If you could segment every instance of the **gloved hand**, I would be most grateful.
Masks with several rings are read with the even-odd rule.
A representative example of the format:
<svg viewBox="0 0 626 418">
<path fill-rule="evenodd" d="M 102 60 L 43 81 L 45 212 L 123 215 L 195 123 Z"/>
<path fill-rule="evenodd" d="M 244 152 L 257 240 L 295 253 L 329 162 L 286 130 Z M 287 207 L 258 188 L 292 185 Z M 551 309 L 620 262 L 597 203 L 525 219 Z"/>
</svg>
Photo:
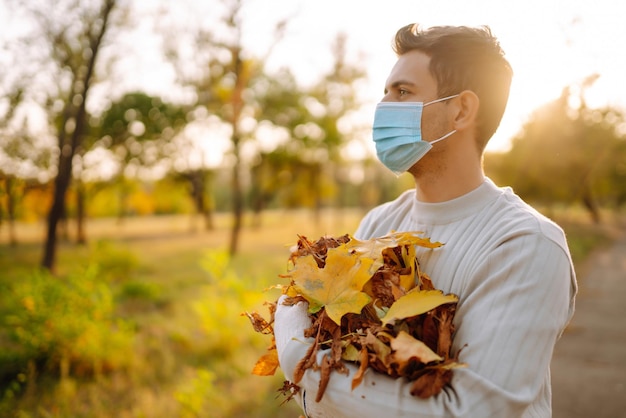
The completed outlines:
<svg viewBox="0 0 626 418">
<path fill-rule="evenodd" d="M 283 301 L 288 297 L 283 295 L 278 299 L 276 310 L 274 316 L 274 334 L 280 366 L 285 376 L 288 380 L 293 381 L 294 370 L 300 359 L 293 355 L 289 355 L 290 352 L 289 345 L 309 343 L 313 343 L 314 338 L 304 338 L 304 330 L 312 326 L 312 322 L 307 313 L 308 307 L 308 303 L 304 302 L 300 302 L 292 306 L 283 305 Z"/>
</svg>

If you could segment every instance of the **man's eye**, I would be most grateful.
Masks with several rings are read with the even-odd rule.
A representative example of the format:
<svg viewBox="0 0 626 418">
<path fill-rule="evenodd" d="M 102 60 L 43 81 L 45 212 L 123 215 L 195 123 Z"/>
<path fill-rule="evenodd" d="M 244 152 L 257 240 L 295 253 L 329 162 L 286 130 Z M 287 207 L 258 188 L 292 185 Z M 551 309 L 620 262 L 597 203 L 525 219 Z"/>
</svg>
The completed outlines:
<svg viewBox="0 0 626 418">
<path fill-rule="evenodd" d="M 408 91 L 404 89 L 400 89 L 399 91 L 399 95 L 402 96 L 400 97 L 408 95 L 409 93 Z"/>
</svg>

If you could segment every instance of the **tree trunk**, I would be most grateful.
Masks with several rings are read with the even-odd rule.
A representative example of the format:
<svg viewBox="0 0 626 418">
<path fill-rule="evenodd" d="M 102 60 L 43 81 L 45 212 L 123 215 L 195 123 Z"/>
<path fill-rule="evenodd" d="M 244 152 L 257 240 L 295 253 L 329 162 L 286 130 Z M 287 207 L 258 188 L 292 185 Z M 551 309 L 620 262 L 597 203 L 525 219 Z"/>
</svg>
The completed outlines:
<svg viewBox="0 0 626 418">
<path fill-rule="evenodd" d="M 6 185 L 7 203 L 7 216 L 8 224 L 9 242 L 11 246 L 17 246 L 17 238 L 15 228 L 15 200 L 16 202 L 14 179 L 9 176 L 5 180 Z"/>
<path fill-rule="evenodd" d="M 85 223 L 86 214 L 85 205 L 86 196 L 84 184 L 80 180 L 77 184 L 76 193 L 76 203 L 77 207 L 76 211 L 77 233 L 77 243 L 81 245 L 86 244 L 87 240 L 86 236 Z"/>
<path fill-rule="evenodd" d="M 41 266 L 54 273 L 56 259 L 57 239 L 57 226 L 65 210 L 65 197 L 71 181 L 72 169 L 72 160 L 82 140 L 86 122 L 86 103 L 98 53 L 108 25 L 108 20 L 116 0 L 106 0 L 103 6 L 101 17 L 102 21 L 97 32 L 90 42 L 91 55 L 88 60 L 85 75 L 82 81 L 82 91 L 77 93 L 83 98 L 75 111 L 72 104 L 75 96 L 73 87 L 80 83 L 72 83 L 72 93 L 67 99 L 67 103 L 62 120 L 63 123 L 60 128 L 58 145 L 60 150 L 58 172 L 54 182 L 53 202 L 48 215 L 48 222 L 46 239 L 44 247 L 44 254 Z M 72 118 L 76 122 L 68 145 L 66 139 L 67 133 L 66 128 L 67 124 Z M 76 79 L 79 74 L 75 74 Z"/>
<path fill-rule="evenodd" d="M 310 189 L 313 194 L 313 221 L 316 226 L 319 226 L 321 223 L 322 195 L 322 191 L 321 176 L 322 172 L 320 163 L 315 163 L 311 166 Z"/>
<path fill-rule="evenodd" d="M 206 203 L 204 215 L 205 223 L 205 229 L 206 231 L 210 231 L 214 230 L 215 226 L 213 212 L 214 214 L 213 206 L 211 202 L 210 201 Z M 209 199 L 206 200 L 210 200 L 210 197 Z"/>
<path fill-rule="evenodd" d="M 47 232 L 44 250 L 44 256 L 42 262 L 42 266 L 50 271 L 54 271 L 56 257 L 57 241 L 57 228 L 65 209 L 65 196 L 70 182 L 71 164 L 71 157 L 66 156 L 63 152 L 59 158 L 59 164 L 58 173 L 54 181 L 53 202 L 48 214 Z"/>
<path fill-rule="evenodd" d="M 229 251 L 231 257 L 237 254 L 243 214 L 243 200 L 240 174 L 241 166 L 240 146 L 241 138 L 239 128 L 239 122 L 241 113 L 243 106 L 243 92 L 246 82 L 243 72 L 243 61 L 241 55 L 241 50 L 238 46 L 232 49 L 232 57 L 234 64 L 234 72 L 237 78 L 231 101 L 232 105 L 232 116 L 231 125 L 233 130 L 231 140 L 233 147 L 234 162 L 232 181 L 233 203 L 233 223 Z"/>
<path fill-rule="evenodd" d="M 120 174 L 120 185 L 119 190 L 117 195 L 118 201 L 118 210 L 117 217 L 116 221 L 117 225 L 123 225 L 126 217 L 127 207 L 128 194 L 127 188 L 126 181 L 123 176 L 123 174 Z"/>
<path fill-rule="evenodd" d="M 237 254 L 239 242 L 239 237 L 241 229 L 243 213 L 243 200 L 241 187 L 240 172 L 239 138 L 234 135 L 233 136 L 233 143 L 235 150 L 235 162 L 232 175 L 233 211 L 233 224 L 231 232 L 231 237 L 229 250 L 229 254 L 231 257 Z"/>
<path fill-rule="evenodd" d="M 206 186 L 202 194 L 205 196 L 205 209 L 204 213 L 205 225 L 205 230 L 210 231 L 214 230 L 215 226 L 214 220 L 214 216 L 215 204 L 213 194 L 213 185 L 214 179 L 213 174 L 210 170 L 205 172 Z"/>
<path fill-rule="evenodd" d="M 601 220 L 601 217 L 599 209 L 589 190 L 586 190 L 583 195 L 582 200 L 583 204 L 588 211 L 594 224 L 600 224 Z"/>
<path fill-rule="evenodd" d="M 190 191 L 190 195 L 195 211 L 191 214 L 190 221 L 190 232 L 194 233 L 197 232 L 197 220 L 203 212 L 202 189 L 202 183 L 199 171 L 191 171 L 184 175 L 184 176 L 189 182 L 191 186 Z"/>
</svg>

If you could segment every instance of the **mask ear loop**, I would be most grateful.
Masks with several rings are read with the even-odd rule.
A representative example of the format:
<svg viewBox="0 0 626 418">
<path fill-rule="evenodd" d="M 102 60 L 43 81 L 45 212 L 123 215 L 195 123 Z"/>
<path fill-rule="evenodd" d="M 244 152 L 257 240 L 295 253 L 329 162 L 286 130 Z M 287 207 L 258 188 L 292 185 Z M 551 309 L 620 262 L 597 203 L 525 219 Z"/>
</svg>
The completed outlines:
<svg viewBox="0 0 626 418">
<path fill-rule="evenodd" d="M 429 142 L 432 145 L 449 137 L 458 131 L 456 130 L 452 130 L 452 131 L 437 139 Z"/>
<path fill-rule="evenodd" d="M 457 94 L 453 95 L 438 99 L 432 101 L 424 104 L 423 106 L 424 106 L 451 99 L 460 96 L 460 94 Z M 429 142 L 432 145 L 449 137 L 458 131 L 454 130 L 437 139 Z"/>
<path fill-rule="evenodd" d="M 454 95 L 449 96 L 442 98 L 436 99 L 432 101 L 426 103 L 422 106 L 425 106 L 439 102 L 440 102 L 454 98 L 459 96 L 461 94 L 456 94 Z"/>
</svg>

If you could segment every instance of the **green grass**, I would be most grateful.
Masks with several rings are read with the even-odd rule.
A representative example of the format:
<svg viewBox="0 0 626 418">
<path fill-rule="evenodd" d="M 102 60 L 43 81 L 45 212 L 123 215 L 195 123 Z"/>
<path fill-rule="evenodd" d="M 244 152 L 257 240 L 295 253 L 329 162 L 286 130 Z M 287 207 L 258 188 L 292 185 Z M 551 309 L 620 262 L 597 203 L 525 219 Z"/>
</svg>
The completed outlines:
<svg viewBox="0 0 626 418">
<path fill-rule="evenodd" d="M 89 245 L 82 247 L 63 242 L 59 249 L 59 276 L 68 277 L 90 265 L 99 265 L 99 280 L 107 284 L 114 303 L 111 321 L 124 321 L 132 332 L 132 346 L 124 356 L 124 362 L 98 361 L 108 365 L 95 373 L 82 373 L 71 365 L 67 374 L 45 365 L 54 364 L 55 358 L 35 362 L 36 373 L 26 367 L 13 377 L 0 382 L 0 416 L 4 412 L 9 417 L 196 417 L 228 418 L 237 417 L 296 417 L 300 413 L 293 402 L 282 406 L 276 390 L 283 383 L 280 374 L 271 378 L 250 375 L 250 370 L 269 343 L 268 337 L 256 333 L 241 312 L 257 310 L 265 315 L 264 301 L 276 299 L 277 291 L 263 291 L 272 285 L 283 281 L 277 275 L 285 272 L 289 246 L 295 244 L 298 233 L 313 239 L 325 234 L 337 235 L 354 231 L 363 212 L 324 213 L 318 225 L 307 211 L 276 211 L 265 214 L 261 228 L 252 228 L 247 220 L 240 239 L 240 254 L 229 262 L 225 254 L 230 234 L 230 217 L 218 216 L 214 231 L 190 232 L 187 217 L 158 217 L 129 219 L 122 226 L 110 219 L 94 220 L 88 225 Z M 4 314 L 21 309 L 18 301 L 8 301 L 10 292 L 19 283 L 31 280 L 41 258 L 41 225 L 19 225 L 17 247 L 0 244 L 0 311 Z M 596 249 L 609 244 L 616 235 L 613 228 L 592 226 L 581 216 L 564 211 L 554 217 L 565 227 L 576 264 L 582 268 L 587 256 Z M 12 344 L 0 334 L 0 353 Z M 94 332 L 108 332 L 100 320 Z M 79 318 L 85 312 L 75 312 Z"/>
</svg>

